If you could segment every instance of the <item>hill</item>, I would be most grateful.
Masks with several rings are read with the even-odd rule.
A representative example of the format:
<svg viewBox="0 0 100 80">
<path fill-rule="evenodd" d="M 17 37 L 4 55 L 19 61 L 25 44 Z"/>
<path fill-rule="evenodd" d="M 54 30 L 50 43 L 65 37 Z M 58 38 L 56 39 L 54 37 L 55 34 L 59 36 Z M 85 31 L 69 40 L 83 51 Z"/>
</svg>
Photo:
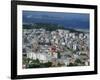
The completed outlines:
<svg viewBox="0 0 100 80">
<path fill-rule="evenodd" d="M 70 28 L 67 28 L 61 25 L 56 24 L 44 23 L 36 23 L 28 24 L 24 23 L 23 25 L 23 29 L 38 29 L 42 28 L 48 31 L 54 31 L 58 29 L 69 30 L 71 32 L 84 33 L 84 31 L 82 31 Z"/>
</svg>

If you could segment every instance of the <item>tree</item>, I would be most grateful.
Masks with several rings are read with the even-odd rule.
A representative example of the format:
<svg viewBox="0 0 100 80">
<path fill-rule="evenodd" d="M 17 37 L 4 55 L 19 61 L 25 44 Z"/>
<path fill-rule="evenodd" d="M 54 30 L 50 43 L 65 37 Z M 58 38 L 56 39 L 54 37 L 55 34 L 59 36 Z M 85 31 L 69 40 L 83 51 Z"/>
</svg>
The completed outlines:
<svg viewBox="0 0 100 80">
<path fill-rule="evenodd" d="M 39 59 L 36 59 L 36 62 L 39 63 L 40 63 Z"/>
<path fill-rule="evenodd" d="M 28 68 L 39 68 L 40 66 L 40 64 L 30 64 L 29 63 Z"/>
<path fill-rule="evenodd" d="M 66 66 L 78 66 L 78 64 L 74 63 L 70 63 L 70 64 Z"/>
<path fill-rule="evenodd" d="M 61 66 L 63 65 L 59 63 L 56 65 Z"/>
<path fill-rule="evenodd" d="M 60 60 L 61 56 L 61 53 L 60 52 L 56 52 L 59 54 L 57 56 Z"/>
<path fill-rule="evenodd" d="M 75 62 L 78 63 L 82 63 L 80 59 L 76 59 Z"/>
<path fill-rule="evenodd" d="M 45 67 L 51 67 L 52 65 L 52 63 L 50 62 L 46 62 L 48 63 L 44 63 Z"/>
</svg>

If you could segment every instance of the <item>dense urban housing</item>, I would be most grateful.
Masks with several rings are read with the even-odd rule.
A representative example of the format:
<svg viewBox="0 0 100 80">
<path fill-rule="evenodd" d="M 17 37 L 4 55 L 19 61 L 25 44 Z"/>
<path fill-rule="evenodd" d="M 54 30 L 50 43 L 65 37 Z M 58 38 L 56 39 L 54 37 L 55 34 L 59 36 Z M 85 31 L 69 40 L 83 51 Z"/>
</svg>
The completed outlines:
<svg viewBox="0 0 100 80">
<path fill-rule="evenodd" d="M 89 32 L 87 31 L 77 30 L 68 28 L 64 28 L 63 26 L 55 24 L 47 24 L 37 23 L 33 23 L 31 24 L 23 24 L 23 37 L 22 35 L 23 41 L 22 40 L 23 49 L 22 47 L 23 53 L 23 68 L 37 68 L 54 67 L 62 67 L 67 66 L 65 67 L 78 66 L 89 66 L 90 61 L 89 56 L 89 50 L 90 52 L 89 43 Z"/>
</svg>

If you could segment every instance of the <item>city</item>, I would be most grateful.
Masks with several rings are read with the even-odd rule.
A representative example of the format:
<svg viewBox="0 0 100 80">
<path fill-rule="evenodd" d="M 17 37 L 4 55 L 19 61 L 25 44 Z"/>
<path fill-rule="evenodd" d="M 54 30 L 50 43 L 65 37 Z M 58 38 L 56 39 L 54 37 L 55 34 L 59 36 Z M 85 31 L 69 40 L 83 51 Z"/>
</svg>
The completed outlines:
<svg viewBox="0 0 100 80">
<path fill-rule="evenodd" d="M 23 68 L 38 68 L 55 67 L 62 67 L 81 66 L 88 66 L 90 65 L 89 52 L 89 32 L 74 30 L 58 28 L 53 30 L 48 30 L 42 27 L 38 28 L 34 28 L 28 29 L 24 28 L 23 31 L 23 39 L 22 44 L 23 42 L 23 49 L 22 47 L 23 53 Z M 32 26 L 36 25 L 37 24 L 32 24 Z"/>
</svg>

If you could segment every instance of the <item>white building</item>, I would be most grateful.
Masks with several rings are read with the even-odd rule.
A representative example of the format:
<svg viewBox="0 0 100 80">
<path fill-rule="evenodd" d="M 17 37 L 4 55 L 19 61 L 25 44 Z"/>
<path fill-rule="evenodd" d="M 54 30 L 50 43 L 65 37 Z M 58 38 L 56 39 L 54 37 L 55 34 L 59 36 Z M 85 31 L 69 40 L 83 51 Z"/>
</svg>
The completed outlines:
<svg viewBox="0 0 100 80">
<path fill-rule="evenodd" d="M 57 58 L 57 53 L 55 52 L 53 52 L 53 58 Z"/>
<path fill-rule="evenodd" d="M 76 50 L 77 48 L 77 44 L 73 44 L 73 50 Z"/>
<path fill-rule="evenodd" d="M 83 39 L 83 34 L 81 32 L 79 35 L 80 40 L 81 39 Z"/>
<path fill-rule="evenodd" d="M 44 62 L 48 62 L 48 59 L 45 54 L 41 53 L 37 53 L 31 52 L 32 53 L 27 53 L 27 58 L 33 59 L 37 60 L 35 59 L 39 59 L 39 61 L 40 61 L 44 63 Z"/>
</svg>

